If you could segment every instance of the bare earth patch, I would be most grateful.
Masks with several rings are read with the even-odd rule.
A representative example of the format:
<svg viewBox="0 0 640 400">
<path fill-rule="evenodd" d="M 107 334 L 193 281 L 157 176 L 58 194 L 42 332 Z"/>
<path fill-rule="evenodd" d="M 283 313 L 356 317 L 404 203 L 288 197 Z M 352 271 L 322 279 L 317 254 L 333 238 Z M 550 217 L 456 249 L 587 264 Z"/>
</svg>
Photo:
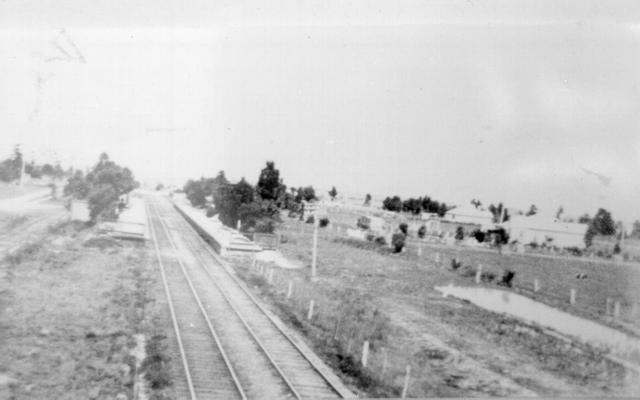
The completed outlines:
<svg viewBox="0 0 640 400">
<path fill-rule="evenodd" d="M 140 360 L 141 337 L 155 337 L 151 341 L 158 351 L 162 352 L 165 339 L 161 333 L 165 325 L 163 304 L 156 304 L 154 300 L 161 291 L 154 266 L 150 263 L 147 248 L 135 242 L 100 242 L 95 246 L 85 240 L 91 236 L 91 230 L 65 223 L 51 230 L 31 244 L 17 251 L 17 256 L 5 258 L 2 262 L 9 279 L 8 290 L 0 294 L 1 335 L 0 356 L 0 398 L 31 399 L 132 399 L 135 391 L 156 398 L 172 398 L 170 380 L 160 387 L 147 393 L 144 387 L 149 386 L 142 378 L 142 365 L 152 365 L 152 361 Z M 168 368 L 168 363 L 163 363 L 162 368 Z"/>
</svg>

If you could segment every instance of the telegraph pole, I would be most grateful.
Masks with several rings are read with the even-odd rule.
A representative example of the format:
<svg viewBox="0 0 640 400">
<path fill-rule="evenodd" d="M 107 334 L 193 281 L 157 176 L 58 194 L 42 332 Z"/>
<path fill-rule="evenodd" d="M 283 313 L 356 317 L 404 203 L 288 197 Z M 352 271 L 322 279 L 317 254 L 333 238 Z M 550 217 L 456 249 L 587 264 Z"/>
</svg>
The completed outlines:
<svg viewBox="0 0 640 400">
<path fill-rule="evenodd" d="M 314 224 L 313 222 L 314 228 L 313 233 L 312 256 L 312 260 L 311 269 L 312 267 L 311 276 L 312 280 L 316 279 L 317 256 L 317 250 L 318 232 L 319 222 L 317 210 L 313 215 L 314 217 Z"/>
<path fill-rule="evenodd" d="M 25 162 L 24 151 L 22 151 L 20 152 L 21 158 L 21 169 L 19 182 L 19 186 L 22 188 L 24 185 L 24 180 L 25 166 Z"/>
</svg>

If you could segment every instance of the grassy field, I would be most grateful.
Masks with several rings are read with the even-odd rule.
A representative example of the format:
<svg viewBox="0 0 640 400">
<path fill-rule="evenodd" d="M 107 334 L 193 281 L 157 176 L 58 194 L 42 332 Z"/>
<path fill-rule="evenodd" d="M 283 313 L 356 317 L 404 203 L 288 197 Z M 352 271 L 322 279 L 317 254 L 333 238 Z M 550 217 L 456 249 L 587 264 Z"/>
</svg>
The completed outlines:
<svg viewBox="0 0 640 400">
<path fill-rule="evenodd" d="M 442 396 L 572 396 L 597 395 L 608 396 L 637 394 L 640 389 L 631 373 L 605 359 L 597 349 L 569 343 L 544 333 L 540 328 L 524 324 L 515 319 L 492 313 L 456 299 L 444 298 L 432 287 L 451 282 L 462 285 L 473 285 L 473 274 L 448 270 L 449 257 L 456 256 L 466 263 L 483 263 L 485 270 L 516 268 L 515 289 L 525 292 L 531 276 L 538 274 L 538 264 L 487 252 L 468 252 L 442 248 L 423 248 L 421 259 L 411 252 L 393 255 L 383 251 L 361 248 L 341 238 L 333 230 L 321 230 L 318 249 L 318 279 L 314 282 L 309 281 L 309 269 L 275 271 L 270 285 L 267 276 L 250 267 L 250 260 L 236 259 L 233 263 L 241 276 L 265 298 L 283 319 L 304 333 L 310 342 L 356 391 L 363 395 L 375 397 L 400 395 L 407 369 L 410 365 L 408 395 L 415 397 Z M 631 299 L 634 295 L 624 290 L 631 287 L 629 271 L 599 275 L 595 270 L 586 272 L 593 277 L 579 281 L 578 306 L 585 305 L 575 313 L 586 313 L 597 301 L 580 294 L 584 291 L 608 288 L 604 296 L 618 293 L 620 298 Z M 285 238 L 280 250 L 288 257 L 308 267 L 311 256 L 312 226 L 286 217 L 280 231 Z M 557 287 L 562 288 L 575 280 L 574 270 L 585 270 L 571 264 L 554 265 L 546 259 L 542 270 L 550 276 L 541 280 L 542 291 L 534 295 L 541 299 Z M 359 362 L 364 341 L 370 344 L 369 364 L 364 369 Z M 440 252 L 441 262 L 439 266 L 431 260 L 435 251 Z M 307 321 L 310 300 L 314 301 L 314 315 Z M 290 280 L 293 286 L 292 298 L 286 296 Z M 545 302 L 563 302 L 562 298 L 548 297 Z"/>
<path fill-rule="evenodd" d="M 132 399 L 135 391 L 149 386 L 148 397 L 154 399 L 173 398 L 168 360 L 165 353 L 166 341 L 161 328 L 166 326 L 162 289 L 155 266 L 149 261 L 148 249 L 135 243 L 92 238 L 92 230 L 76 225 L 65 223 L 52 228 L 1 261 L 2 268 L 10 285 L 0 292 L 0 307 L 2 338 L 0 342 L 0 398 L 23 399 Z"/>
</svg>

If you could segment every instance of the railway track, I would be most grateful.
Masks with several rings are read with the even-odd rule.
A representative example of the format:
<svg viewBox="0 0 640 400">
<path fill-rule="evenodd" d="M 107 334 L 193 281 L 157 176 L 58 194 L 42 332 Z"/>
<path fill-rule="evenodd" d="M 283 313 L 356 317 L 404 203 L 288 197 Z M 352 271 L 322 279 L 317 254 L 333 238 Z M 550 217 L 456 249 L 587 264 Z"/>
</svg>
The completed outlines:
<svg viewBox="0 0 640 400">
<path fill-rule="evenodd" d="M 167 299 L 184 373 L 184 379 L 177 380 L 174 385 L 178 399 L 247 399 L 238 382 L 232 367 L 202 303 L 197 294 L 174 245 L 159 216 L 148 212 L 150 231 Z M 167 249 L 175 251 L 167 254 Z"/>
<path fill-rule="evenodd" d="M 231 370 L 237 371 L 238 386 L 248 398 L 287 398 L 296 399 L 319 398 L 342 398 L 347 391 L 335 387 L 317 362 L 309 357 L 230 272 L 219 261 L 209 246 L 181 216 L 167 203 L 153 201 L 151 207 L 155 214 L 155 226 L 161 226 L 168 243 L 175 253 L 180 255 L 184 280 L 191 280 L 192 296 L 198 297 L 206 316 L 219 335 L 220 342 L 227 352 Z M 176 329 L 176 335 L 186 348 L 185 339 L 181 339 L 179 325 Z M 189 360 L 183 362 L 187 371 Z M 185 359 L 189 351 L 185 348 Z M 152 226 L 152 236 L 156 230 Z"/>
</svg>

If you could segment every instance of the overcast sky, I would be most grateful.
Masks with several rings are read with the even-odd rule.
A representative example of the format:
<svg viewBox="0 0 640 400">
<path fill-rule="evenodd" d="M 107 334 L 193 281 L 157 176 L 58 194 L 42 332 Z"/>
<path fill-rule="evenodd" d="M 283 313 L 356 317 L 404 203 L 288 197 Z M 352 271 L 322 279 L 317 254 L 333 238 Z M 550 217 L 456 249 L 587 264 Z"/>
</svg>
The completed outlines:
<svg viewBox="0 0 640 400">
<path fill-rule="evenodd" d="M 594 214 L 599 206 L 612 210 L 615 219 L 640 220 L 640 2 L 540 1 L 255 1 L 125 1 L 4 1 L 0 5 L 0 156 L 8 155 L 15 143 L 21 143 L 28 158 L 87 167 L 105 150 L 118 162 L 130 166 L 140 180 L 178 183 L 224 169 L 230 178 L 254 181 L 265 161 L 274 159 L 287 185 L 336 186 L 341 192 L 382 195 L 429 195 L 445 202 L 463 204 L 474 198 L 524 209 L 532 203 L 551 215 L 562 204 L 568 215 Z"/>
</svg>

